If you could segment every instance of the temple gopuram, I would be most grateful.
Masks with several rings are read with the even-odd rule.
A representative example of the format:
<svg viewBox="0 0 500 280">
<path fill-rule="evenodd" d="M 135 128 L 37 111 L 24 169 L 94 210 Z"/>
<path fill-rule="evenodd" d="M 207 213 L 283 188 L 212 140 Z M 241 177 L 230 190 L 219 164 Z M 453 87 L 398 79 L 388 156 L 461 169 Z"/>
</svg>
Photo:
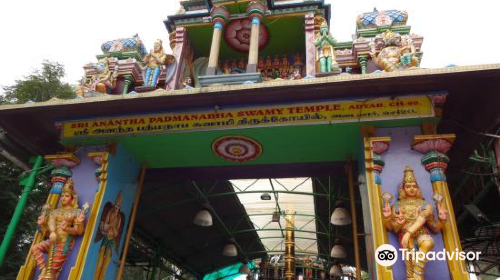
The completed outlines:
<svg viewBox="0 0 500 280">
<path fill-rule="evenodd" d="M 211 280 L 323 280 L 327 279 L 430 280 L 471 280 L 500 278 L 500 217 L 497 206 L 500 201 L 499 165 L 500 161 L 500 65 L 455 66 L 433 69 L 421 68 L 424 36 L 413 33 L 407 22 L 409 14 L 403 10 L 368 11 L 353 19 L 353 41 L 337 41 L 330 27 L 331 7 L 322 0 L 264 0 L 181 0 L 178 11 L 163 21 L 167 30 L 153 42 L 142 42 L 140 34 L 103 42 L 95 60 L 83 66 L 83 76 L 75 99 L 0 106 L 0 151 L 13 162 L 26 171 L 20 181 L 20 200 L 0 248 L 0 267 L 9 257 L 10 244 L 30 192 L 42 173 L 50 178 L 50 192 L 37 220 L 30 221 L 38 227 L 30 238 L 31 248 L 16 280 L 97 280 L 146 279 Z M 452 38 L 448 48 L 464 47 Z"/>
</svg>

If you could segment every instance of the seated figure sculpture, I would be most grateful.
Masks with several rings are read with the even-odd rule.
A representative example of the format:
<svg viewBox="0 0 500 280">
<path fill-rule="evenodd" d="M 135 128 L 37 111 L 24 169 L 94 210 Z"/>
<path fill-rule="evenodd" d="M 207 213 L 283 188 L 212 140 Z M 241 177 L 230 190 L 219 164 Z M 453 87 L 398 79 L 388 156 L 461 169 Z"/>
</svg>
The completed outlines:
<svg viewBox="0 0 500 280">
<path fill-rule="evenodd" d="M 378 54 L 375 48 L 376 42 L 370 42 L 371 50 L 370 55 L 374 63 L 384 71 L 389 72 L 408 69 L 412 69 L 418 67 L 420 62 L 416 54 L 416 49 L 410 36 L 406 35 L 402 36 L 389 30 L 379 35 L 382 40 L 381 42 L 382 48 Z"/>
<path fill-rule="evenodd" d="M 404 171 L 404 176 L 403 181 L 398 191 L 399 195 L 398 201 L 395 205 L 391 206 L 392 195 L 388 193 L 382 194 L 383 204 L 382 212 L 384 227 L 399 234 L 400 247 L 410 251 L 415 248 L 418 248 L 418 252 L 428 253 L 434 246 L 434 241 L 429 232 L 428 228 L 437 233 L 443 228 L 444 224 L 447 220 L 447 211 L 443 204 L 441 195 L 436 193 L 433 197 L 437 210 L 438 216 L 438 220 L 436 220 L 433 213 L 434 207 L 430 204 L 426 202 L 422 195 L 422 191 L 418 185 L 411 167 L 407 166 Z M 408 280 L 421 280 L 425 279 L 424 272 L 428 259 L 416 261 L 411 256 L 405 260 Z"/>
<path fill-rule="evenodd" d="M 89 69 L 81 84 L 77 89 L 77 93 L 83 96 L 85 92 L 89 90 L 105 94 L 107 93 L 116 86 L 116 79 L 118 75 L 118 68 L 116 65 L 112 73 L 110 70 L 109 63 L 109 58 L 102 58 L 96 63 L 92 63 L 88 64 Z"/>
<path fill-rule="evenodd" d="M 38 280 L 51 280 L 56 279 L 67 257 L 73 246 L 75 236 L 82 235 L 84 231 L 84 225 L 85 215 L 90 205 L 86 203 L 81 210 L 78 207 L 78 197 L 74 189 L 72 180 L 69 180 L 62 189 L 58 206 L 54 211 L 49 211 L 49 205 L 44 206 L 44 210 L 38 219 L 37 223 L 42 233 L 47 233 L 49 238 L 33 246 L 31 252 L 36 260 L 37 266 L 41 271 Z M 47 259 L 46 261 L 43 254 L 47 254 Z"/>
</svg>

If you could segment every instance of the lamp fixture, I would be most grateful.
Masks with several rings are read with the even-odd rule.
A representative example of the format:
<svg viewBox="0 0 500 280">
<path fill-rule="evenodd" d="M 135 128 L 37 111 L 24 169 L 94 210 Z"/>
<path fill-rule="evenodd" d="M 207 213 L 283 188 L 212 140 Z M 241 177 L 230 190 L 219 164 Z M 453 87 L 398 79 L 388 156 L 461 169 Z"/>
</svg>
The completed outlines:
<svg viewBox="0 0 500 280">
<path fill-rule="evenodd" d="M 272 216 L 272 218 L 271 222 L 279 222 L 280 220 L 280 214 L 278 212 L 274 212 Z"/>
<path fill-rule="evenodd" d="M 271 195 L 268 193 L 266 192 L 261 195 L 261 200 L 265 200 L 267 201 L 271 200 Z"/>
<path fill-rule="evenodd" d="M 238 255 L 238 252 L 236 247 L 234 243 L 234 239 L 229 239 L 227 244 L 224 246 L 222 254 L 225 256 L 232 257 L 234 257 Z"/>
<path fill-rule="evenodd" d="M 331 223 L 334 225 L 341 226 L 351 224 L 352 220 L 351 219 L 350 213 L 348 211 L 345 207 L 343 202 L 339 200 L 335 202 L 335 209 L 333 212 L 331 216 Z"/>
<path fill-rule="evenodd" d="M 241 263 L 243 263 L 240 267 L 238 273 L 240 274 L 244 274 L 248 275 L 251 272 L 248 266 L 248 262 L 249 261 L 245 260 Z"/>
<path fill-rule="evenodd" d="M 334 245 L 331 251 L 331 257 L 338 259 L 346 258 L 347 255 L 344 247 L 341 243 L 341 240 L 337 238 L 334 242 Z"/>
<path fill-rule="evenodd" d="M 338 264 L 334 263 L 331 267 L 329 272 L 330 276 L 342 276 L 342 270 L 340 266 Z"/>
<path fill-rule="evenodd" d="M 206 209 L 209 209 L 208 205 L 205 205 L 204 209 L 200 210 L 195 216 L 193 220 L 193 223 L 198 226 L 207 227 L 212 226 L 213 224 L 212 216 L 208 210 Z"/>
</svg>

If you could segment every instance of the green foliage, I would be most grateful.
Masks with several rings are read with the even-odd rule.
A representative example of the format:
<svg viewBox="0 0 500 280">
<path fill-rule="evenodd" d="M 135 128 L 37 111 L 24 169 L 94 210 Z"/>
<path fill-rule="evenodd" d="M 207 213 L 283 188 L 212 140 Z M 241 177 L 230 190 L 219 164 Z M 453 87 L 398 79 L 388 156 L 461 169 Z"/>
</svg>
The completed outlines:
<svg viewBox="0 0 500 280">
<path fill-rule="evenodd" d="M 21 265 L 23 265 L 30 248 L 32 239 L 36 229 L 36 222 L 37 218 L 40 213 L 40 206 L 44 204 L 49 192 L 49 187 L 45 184 L 46 178 L 40 176 L 29 197 L 25 210 L 16 230 L 15 234 L 10 246 L 4 265 L 0 270 L 0 280 L 7 279 L 15 279 Z M 5 158 L 0 157 L 0 240 L 3 240 L 7 227 L 9 224 L 22 191 L 23 187 L 18 184 L 21 177 L 22 171 Z"/>
<path fill-rule="evenodd" d="M 48 100 L 54 97 L 61 98 L 74 98 L 75 94 L 70 85 L 61 81 L 65 74 L 64 68 L 61 64 L 54 62 L 44 61 L 41 68 L 34 71 L 22 80 L 18 80 L 15 85 L 4 87 L 5 94 L 0 97 L 0 104 L 21 104 L 30 101 L 39 102 Z M 36 229 L 36 221 L 40 211 L 40 206 L 44 204 L 49 192 L 49 187 L 44 183 L 37 183 L 28 198 L 28 202 L 18 225 L 3 266 L 0 270 L 0 280 L 7 279 L 15 279 L 21 265 L 23 265 L 30 248 L 32 239 Z M 20 170 L 9 161 L 0 156 L 0 239 L 2 241 L 20 197 L 23 187 L 18 184 L 21 177 L 22 171 Z M 45 177 L 39 177 L 36 182 L 41 182 L 46 181 Z"/>
<path fill-rule="evenodd" d="M 0 97 L 0 104 L 22 104 L 30 101 L 39 102 L 48 100 L 55 97 L 57 98 L 64 99 L 74 98 L 76 95 L 74 91 L 70 85 L 61 81 L 65 74 L 64 66 L 61 64 L 56 62 L 44 61 L 41 69 L 36 69 L 29 75 L 22 80 L 18 80 L 15 85 L 4 87 L 5 95 Z"/>
</svg>

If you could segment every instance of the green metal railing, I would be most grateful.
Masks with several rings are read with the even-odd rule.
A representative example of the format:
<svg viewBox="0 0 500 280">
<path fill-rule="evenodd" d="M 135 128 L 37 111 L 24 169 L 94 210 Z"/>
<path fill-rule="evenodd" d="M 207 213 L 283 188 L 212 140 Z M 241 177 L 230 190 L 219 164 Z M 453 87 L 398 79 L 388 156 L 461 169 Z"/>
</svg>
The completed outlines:
<svg viewBox="0 0 500 280">
<path fill-rule="evenodd" d="M 24 186 L 22 193 L 6 232 L 1 245 L 0 246 L 0 268 L 3 266 L 10 244 L 11 243 L 17 227 L 24 211 L 29 195 L 35 185 L 37 176 L 40 172 L 40 168 L 43 162 L 43 156 L 37 156 L 34 161 L 33 168 L 27 177 L 25 175 L 20 181 L 20 185 Z"/>
</svg>

